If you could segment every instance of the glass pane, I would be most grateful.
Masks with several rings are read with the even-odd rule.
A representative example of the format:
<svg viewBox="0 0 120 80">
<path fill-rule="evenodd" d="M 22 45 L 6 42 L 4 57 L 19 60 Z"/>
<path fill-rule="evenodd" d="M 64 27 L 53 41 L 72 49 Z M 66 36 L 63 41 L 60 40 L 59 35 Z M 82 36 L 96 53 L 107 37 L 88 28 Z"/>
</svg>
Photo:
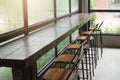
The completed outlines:
<svg viewBox="0 0 120 80">
<path fill-rule="evenodd" d="M 37 23 L 41 21 L 49 19 L 54 17 L 54 0 L 28 0 L 28 17 L 29 21 L 28 19 L 29 25 Z"/>
<path fill-rule="evenodd" d="M 120 13 L 95 13 L 95 23 L 100 23 L 98 22 L 104 21 L 104 22 L 101 28 L 103 33 L 109 33 L 120 34 L 120 20 L 119 22 L 120 18 Z"/>
<path fill-rule="evenodd" d="M 120 9 L 120 0 L 91 0 L 91 8 L 94 9 Z"/>
<path fill-rule="evenodd" d="M 24 0 L 0 0 L 0 34 L 2 34 L 16 29 L 20 28 L 24 26 L 23 21 L 23 16 L 22 1 Z"/>
<path fill-rule="evenodd" d="M 78 0 L 71 0 L 71 11 L 73 12 L 78 10 Z"/>
<path fill-rule="evenodd" d="M 37 61 L 37 70 L 40 70 L 48 63 L 55 57 L 55 53 L 54 48 L 49 51 L 39 59 Z"/>
<path fill-rule="evenodd" d="M 61 16 L 65 14 L 68 14 L 69 12 L 69 1 L 67 0 L 56 0 L 57 10 L 57 16 Z"/>
<path fill-rule="evenodd" d="M 70 40 L 69 41 L 69 37 L 67 37 L 67 38 L 63 40 L 63 41 L 58 44 L 58 52 L 62 50 L 68 45 Z"/>
<path fill-rule="evenodd" d="M 11 68 L 1 67 L 0 68 L 0 80 L 13 80 L 12 73 L 12 72 Z"/>
<path fill-rule="evenodd" d="M 76 30 L 76 31 L 72 33 L 72 40 L 75 40 L 77 38 L 78 34 L 78 30 Z"/>
</svg>

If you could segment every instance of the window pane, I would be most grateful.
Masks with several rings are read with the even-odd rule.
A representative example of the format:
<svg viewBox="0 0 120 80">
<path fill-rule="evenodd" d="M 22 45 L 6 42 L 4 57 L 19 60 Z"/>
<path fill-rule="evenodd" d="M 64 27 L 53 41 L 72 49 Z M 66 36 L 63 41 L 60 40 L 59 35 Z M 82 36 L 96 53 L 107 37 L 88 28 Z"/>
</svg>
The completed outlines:
<svg viewBox="0 0 120 80">
<path fill-rule="evenodd" d="M 72 40 L 75 40 L 77 38 L 78 34 L 78 30 L 76 30 L 76 31 L 72 33 Z"/>
<path fill-rule="evenodd" d="M 54 48 L 49 51 L 39 59 L 37 61 L 37 70 L 40 70 L 48 63 L 55 57 L 55 53 Z"/>
<path fill-rule="evenodd" d="M 56 0 L 57 10 L 57 16 L 61 16 L 65 14 L 68 14 L 69 12 L 69 1 L 67 0 Z"/>
<path fill-rule="evenodd" d="M 1 67 L 0 68 L 0 80 L 13 80 L 12 73 L 12 69 L 11 68 Z"/>
<path fill-rule="evenodd" d="M 54 2 L 53 0 L 28 0 L 28 13 L 29 25 L 37 23 L 41 21 L 49 19 L 54 17 L 54 4 L 53 6 Z"/>
<path fill-rule="evenodd" d="M 91 8 L 96 9 L 120 9 L 120 0 L 91 0 Z M 102 5 L 101 6 L 101 4 L 102 4 Z"/>
<path fill-rule="evenodd" d="M 110 12 L 112 13 L 95 13 L 95 23 L 100 23 L 98 22 L 104 21 L 104 22 L 101 28 L 103 33 L 109 33 L 120 34 L 120 20 L 119 22 L 120 18 L 120 13 L 114 13 Z"/>
<path fill-rule="evenodd" d="M 73 12 L 78 10 L 78 0 L 71 0 L 71 9 L 72 7 L 71 11 Z"/>
<path fill-rule="evenodd" d="M 69 37 L 67 37 L 67 38 L 63 40 L 63 41 L 58 44 L 58 52 L 64 49 L 69 43 Z"/>
<path fill-rule="evenodd" d="M 23 13 L 22 4 L 22 0 L 0 0 L 0 34 L 2 34 L 16 29 L 20 28 L 24 26 L 23 21 Z"/>
</svg>

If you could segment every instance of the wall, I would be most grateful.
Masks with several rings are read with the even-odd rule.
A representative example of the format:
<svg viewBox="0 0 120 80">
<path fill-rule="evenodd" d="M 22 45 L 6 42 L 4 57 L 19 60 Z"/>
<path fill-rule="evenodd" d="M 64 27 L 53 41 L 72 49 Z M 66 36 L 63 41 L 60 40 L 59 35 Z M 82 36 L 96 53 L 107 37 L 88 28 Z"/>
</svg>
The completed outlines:
<svg viewBox="0 0 120 80">
<path fill-rule="evenodd" d="M 120 36 L 107 35 L 103 35 L 103 46 L 105 47 L 116 48 L 120 48 Z"/>
</svg>

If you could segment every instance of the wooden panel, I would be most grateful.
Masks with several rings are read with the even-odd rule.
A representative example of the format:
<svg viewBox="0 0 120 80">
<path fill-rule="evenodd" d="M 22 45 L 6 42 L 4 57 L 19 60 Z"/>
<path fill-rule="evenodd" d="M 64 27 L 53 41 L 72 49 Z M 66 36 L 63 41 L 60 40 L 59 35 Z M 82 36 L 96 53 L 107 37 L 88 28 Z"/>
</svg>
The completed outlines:
<svg viewBox="0 0 120 80">
<path fill-rule="evenodd" d="M 37 70 L 36 63 L 34 64 L 33 65 L 26 68 L 14 67 L 12 68 L 13 76 L 13 80 L 37 80 Z"/>
</svg>

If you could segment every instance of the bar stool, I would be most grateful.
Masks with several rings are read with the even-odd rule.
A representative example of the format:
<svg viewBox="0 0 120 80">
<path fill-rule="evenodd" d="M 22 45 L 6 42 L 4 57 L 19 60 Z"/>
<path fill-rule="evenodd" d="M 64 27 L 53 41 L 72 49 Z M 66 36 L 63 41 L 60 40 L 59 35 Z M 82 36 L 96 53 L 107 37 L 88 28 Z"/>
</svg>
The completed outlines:
<svg viewBox="0 0 120 80">
<path fill-rule="evenodd" d="M 90 71 L 92 67 L 92 72 L 94 77 L 94 65 L 96 62 L 96 57 L 95 56 L 97 55 L 93 54 L 92 47 L 91 45 L 91 55 L 90 52 L 89 47 L 90 49 L 89 44 L 89 42 L 87 42 L 84 46 L 84 48 L 83 48 L 85 52 L 88 56 L 89 59 L 89 65 Z M 91 35 L 89 39 L 88 37 L 88 40 L 87 39 L 87 36 L 79 36 L 75 39 L 78 41 L 84 41 L 85 40 L 89 41 L 89 40 L 92 41 L 93 37 Z M 91 71 L 90 74 L 90 78 L 92 78 L 91 75 Z M 90 66 L 91 64 L 92 66 L 93 67 Z M 92 59 L 92 62 L 90 62 L 91 61 Z M 90 58 L 90 56 L 91 56 L 91 57 Z M 95 63 L 94 64 L 94 62 L 95 62 Z"/>
<path fill-rule="evenodd" d="M 97 38 L 97 37 L 98 36 L 94 35 L 95 29 L 93 30 L 89 31 L 86 31 L 82 32 L 82 35 L 87 36 L 88 35 L 92 36 L 89 40 L 89 41 L 91 48 L 91 52 L 94 56 L 95 62 L 95 69 L 97 65 L 97 58 L 99 58 L 98 49 L 97 41 L 98 43 Z M 97 23 L 95 28 L 99 27 L 98 26 L 98 25 Z M 93 53 L 94 51 L 94 55 Z M 80 41 L 80 38 L 79 39 Z"/>
<path fill-rule="evenodd" d="M 103 48 L 102 35 L 102 31 L 100 29 L 102 25 L 104 22 L 103 20 L 97 28 L 92 27 L 92 29 L 90 26 L 89 31 L 95 31 L 94 35 L 95 34 L 96 34 L 96 36 L 98 31 L 100 35 L 100 41 L 101 53 L 101 58 L 103 53 Z M 97 37 L 97 38 L 98 38 L 99 37 Z"/>
<path fill-rule="evenodd" d="M 91 41 L 95 40 L 94 39 L 94 37 L 90 36 L 89 40 L 87 41 L 89 41 L 88 46 L 90 43 L 91 47 L 90 45 L 91 49 L 91 55 L 95 55 L 93 52 L 93 48 L 92 50 L 93 46 L 91 46 L 95 43 Z M 76 39 L 76 40 L 81 41 L 87 40 L 87 36 L 78 36 Z M 94 58 L 95 58 L 95 57 L 94 56 Z"/>
<path fill-rule="evenodd" d="M 86 60 L 85 60 L 85 63 L 84 64 L 86 64 L 86 69 L 85 70 L 86 70 L 86 77 L 88 79 L 88 76 L 90 72 L 90 80 L 92 80 L 92 75 L 91 75 L 92 70 L 91 70 L 91 64 L 93 64 L 93 62 L 91 63 L 91 60 L 90 60 L 89 45 L 87 44 L 87 42 L 83 46 L 84 53 L 85 55 L 84 55 Z M 79 36 L 76 40 L 77 41 L 77 44 L 75 45 L 80 44 L 81 42 L 88 41 L 89 37 L 90 39 L 93 39 L 93 37 L 88 35 L 88 36 Z M 88 69 L 88 66 L 89 66 L 89 69 Z M 94 67 L 93 67 L 93 70 L 94 70 Z M 92 60 L 93 61 L 93 59 Z M 79 40 L 78 39 L 79 39 Z M 92 57 L 93 58 L 93 57 Z M 93 71 L 94 72 L 94 71 Z"/>
<path fill-rule="evenodd" d="M 77 60 L 81 59 L 82 65 L 82 70 L 84 70 L 83 61 L 82 62 L 82 57 L 80 56 L 84 55 L 80 53 L 82 53 L 82 44 L 70 44 L 67 49 L 67 51 L 64 51 L 66 52 L 62 54 L 57 57 L 54 61 L 55 64 L 58 63 L 62 64 L 61 63 L 67 64 L 66 63 L 70 64 L 69 65 L 70 67 L 72 65 L 75 64 Z M 82 72 L 83 76 L 83 80 L 85 80 L 84 71 L 82 71 L 83 73 Z M 65 65 L 65 66 L 69 66 L 68 65 Z M 60 65 L 60 67 L 61 67 L 61 66 Z"/>
<path fill-rule="evenodd" d="M 75 49 L 75 51 L 74 55 L 73 53 L 71 54 L 62 54 L 57 57 L 56 58 L 54 61 L 54 66 L 58 63 L 62 64 L 60 65 L 64 64 L 69 63 L 67 64 L 72 64 L 74 66 L 69 66 L 71 68 L 68 68 L 68 65 L 64 65 L 66 66 L 64 68 L 60 66 L 60 67 L 56 69 L 56 68 L 49 69 L 43 77 L 43 79 L 48 80 L 74 80 L 70 78 L 73 78 L 73 75 L 76 75 L 74 73 L 77 71 L 75 69 L 77 65 L 82 58 L 81 58 L 83 54 L 80 54 L 80 52 L 81 52 L 83 48 L 82 49 L 82 44 L 76 46 L 75 47 L 78 47 L 76 48 L 78 49 L 74 48 L 74 46 L 73 44 L 72 47 L 71 44 L 68 48 L 69 51 L 70 47 L 71 47 L 73 48 L 71 49 Z M 77 78 L 79 80 L 80 80 L 79 74 L 78 73 Z M 54 77 L 49 77 L 49 75 L 51 76 L 55 75 L 54 76 L 56 75 L 55 79 Z M 66 76 L 62 76 L 62 77 L 60 76 L 64 74 Z M 53 71 L 54 73 L 55 74 L 52 73 Z M 84 74 L 83 77 L 84 79 Z"/>
</svg>

